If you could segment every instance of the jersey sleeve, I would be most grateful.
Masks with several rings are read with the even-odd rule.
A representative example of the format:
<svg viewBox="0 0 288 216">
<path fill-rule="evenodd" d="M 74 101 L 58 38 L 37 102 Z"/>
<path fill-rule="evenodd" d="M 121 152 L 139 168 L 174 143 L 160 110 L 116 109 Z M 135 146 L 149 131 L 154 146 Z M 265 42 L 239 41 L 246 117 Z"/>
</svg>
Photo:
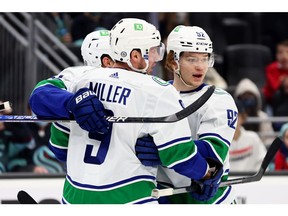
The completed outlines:
<svg viewBox="0 0 288 216">
<path fill-rule="evenodd" d="M 70 130 L 70 123 L 60 123 L 54 122 L 51 126 L 51 134 L 49 142 L 49 147 L 50 149 L 55 155 L 58 160 L 61 161 L 65 162 L 67 159 L 67 153 L 69 140 Z"/>
<path fill-rule="evenodd" d="M 63 118 L 70 119 L 70 112 L 66 109 L 66 105 L 73 95 L 72 93 L 67 90 L 77 78 L 77 77 L 81 75 L 82 70 L 75 68 L 67 68 L 60 73 L 56 76 L 49 78 L 50 79 L 40 81 L 35 87 L 29 99 L 29 103 L 32 110 L 38 117 L 45 118 L 56 118 L 63 119 Z"/>
<path fill-rule="evenodd" d="M 234 101 L 230 94 L 222 90 L 218 89 L 214 94 L 214 99 L 206 106 L 204 114 L 201 118 L 199 127 L 197 133 L 198 139 L 194 140 L 198 148 L 201 153 L 205 158 L 210 157 L 217 160 L 223 164 L 229 152 L 229 148 L 234 135 L 237 122 L 238 111 Z"/>
<path fill-rule="evenodd" d="M 206 174 L 208 169 L 208 165 L 206 161 L 197 150 L 196 146 L 192 140 L 189 125 L 187 118 L 181 120 L 174 123 L 167 123 L 155 124 L 149 125 L 150 129 L 150 135 L 152 135 L 157 146 L 162 164 L 167 167 L 174 170 L 178 173 L 186 176 L 192 179 L 201 179 Z M 183 109 L 182 102 L 178 93 L 171 85 L 171 88 L 167 86 L 167 90 L 163 94 L 158 96 L 159 99 L 155 105 L 155 116 L 163 116 L 170 115 L 179 111 Z"/>
<path fill-rule="evenodd" d="M 29 103 L 32 110 L 39 118 L 57 118 L 61 119 L 64 118 L 69 119 L 70 115 L 69 111 L 65 108 L 68 102 L 73 95 L 73 94 L 66 91 L 55 86 L 54 84 L 60 81 L 52 80 L 46 80 L 48 81 L 43 81 L 38 84 L 44 84 L 44 85 L 37 87 L 30 96 Z"/>
</svg>

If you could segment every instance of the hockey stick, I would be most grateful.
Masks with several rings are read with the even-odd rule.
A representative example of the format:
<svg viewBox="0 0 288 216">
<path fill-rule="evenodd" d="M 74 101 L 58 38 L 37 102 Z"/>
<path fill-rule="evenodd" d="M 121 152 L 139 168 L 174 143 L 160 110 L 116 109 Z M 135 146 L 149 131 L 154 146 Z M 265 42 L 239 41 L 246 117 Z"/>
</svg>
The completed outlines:
<svg viewBox="0 0 288 216">
<path fill-rule="evenodd" d="M 240 178 L 232 179 L 226 180 L 228 181 L 221 182 L 219 187 L 223 187 L 238 184 L 260 181 L 264 174 L 269 164 L 272 160 L 283 142 L 282 141 L 278 136 L 272 143 L 269 148 L 261 164 L 260 168 L 257 173 L 251 176 L 244 177 Z M 154 189 L 152 192 L 151 196 L 158 199 L 159 197 L 166 196 L 170 196 L 172 195 L 197 191 L 202 186 L 194 184 L 191 186 L 184 187 L 178 188 Z"/>
<path fill-rule="evenodd" d="M 228 180 L 224 182 L 221 182 L 219 187 L 230 186 L 230 185 L 247 183 L 252 182 L 260 181 L 262 178 L 269 164 L 272 160 L 279 149 L 282 143 L 281 139 L 277 137 L 272 143 L 263 160 L 261 164 L 260 168 L 257 173 L 252 176 L 245 177 Z M 199 190 L 199 186 L 187 186 L 189 187 L 177 188 L 155 189 L 153 190 L 151 195 L 152 197 L 157 199 L 164 196 L 169 196 L 177 194 L 192 192 Z M 17 197 L 20 204 L 38 204 L 28 193 L 22 190 L 18 192 Z"/>
<path fill-rule="evenodd" d="M 18 192 L 17 197 L 19 203 L 22 204 L 38 204 L 28 193 L 22 190 Z"/>
<path fill-rule="evenodd" d="M 211 96 L 215 90 L 215 86 L 210 86 L 202 96 L 198 98 L 195 102 L 191 104 L 187 107 L 180 111 L 174 114 L 162 117 L 123 117 L 111 116 L 107 116 L 106 119 L 108 122 L 117 123 L 170 123 L 175 122 L 181 120 L 186 117 L 198 110 Z M 4 115 L 0 116 L 0 123 L 1 121 L 8 122 L 35 122 L 39 121 L 48 122 L 61 122 L 74 121 L 76 120 L 52 119 L 54 120 L 43 119 L 39 119 L 35 116 L 31 116 L 11 115 Z"/>
</svg>

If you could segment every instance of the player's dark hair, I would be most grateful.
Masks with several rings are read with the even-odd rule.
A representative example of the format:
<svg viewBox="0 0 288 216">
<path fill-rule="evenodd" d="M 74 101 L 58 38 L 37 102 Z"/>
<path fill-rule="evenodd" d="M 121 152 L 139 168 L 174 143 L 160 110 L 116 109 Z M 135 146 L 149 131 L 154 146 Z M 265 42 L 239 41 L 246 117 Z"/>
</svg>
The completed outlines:
<svg viewBox="0 0 288 216">
<path fill-rule="evenodd" d="M 166 56 L 165 67 L 167 70 L 173 73 L 174 73 L 173 66 L 174 61 L 175 63 L 174 56 L 174 51 L 171 50 Z"/>
<path fill-rule="evenodd" d="M 278 43 L 277 46 L 281 45 L 284 46 L 288 46 L 288 39 L 284 40 Z"/>
</svg>

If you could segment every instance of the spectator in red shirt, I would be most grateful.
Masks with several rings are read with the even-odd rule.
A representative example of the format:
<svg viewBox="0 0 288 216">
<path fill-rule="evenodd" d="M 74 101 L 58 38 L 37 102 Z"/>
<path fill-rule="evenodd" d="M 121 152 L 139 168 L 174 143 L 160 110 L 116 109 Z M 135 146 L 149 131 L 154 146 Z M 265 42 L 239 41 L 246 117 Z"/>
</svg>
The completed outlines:
<svg viewBox="0 0 288 216">
<path fill-rule="evenodd" d="M 280 117 L 284 116 L 288 116 L 288 76 L 286 76 L 282 80 L 278 90 L 277 90 L 273 96 L 272 101 L 271 99 L 271 104 L 273 112 L 273 116 L 280 116 Z M 273 123 L 273 127 L 275 131 L 280 131 L 281 126 L 285 123 L 287 123 L 284 121 L 278 121 Z"/>
<path fill-rule="evenodd" d="M 281 82 L 285 76 L 288 76 L 288 39 L 277 44 L 276 53 L 276 61 L 273 62 L 266 67 L 266 83 L 263 89 L 263 93 L 266 101 L 268 104 L 272 102 L 271 101 L 272 97 L 279 87 Z"/>
<path fill-rule="evenodd" d="M 275 159 L 275 170 L 288 170 L 288 122 L 281 127 L 279 134 L 279 135 L 282 139 L 284 143 L 280 148 L 276 154 Z"/>
</svg>

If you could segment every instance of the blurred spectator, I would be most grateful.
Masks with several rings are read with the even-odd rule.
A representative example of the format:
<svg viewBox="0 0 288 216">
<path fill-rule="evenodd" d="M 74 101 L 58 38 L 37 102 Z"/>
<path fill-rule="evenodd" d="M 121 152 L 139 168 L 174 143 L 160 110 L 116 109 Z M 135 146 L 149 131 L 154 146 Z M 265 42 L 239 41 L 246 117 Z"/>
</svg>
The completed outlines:
<svg viewBox="0 0 288 216">
<path fill-rule="evenodd" d="M 62 42 L 67 44 L 72 42 L 72 38 L 66 23 L 65 22 L 64 17 L 64 13 L 60 13 L 54 12 L 51 14 L 56 24 L 57 29 L 56 30 L 56 34 L 57 36 Z"/>
<path fill-rule="evenodd" d="M 272 50 L 274 54 L 276 49 L 275 44 L 276 44 L 288 38 L 288 24 L 287 26 L 288 13 L 286 12 L 276 12 L 278 13 L 272 12 L 267 12 L 263 13 L 259 13 L 261 14 L 261 21 L 260 26 L 261 32 L 260 32 L 262 39 L 263 40 L 261 40 L 263 44 L 269 46 L 271 50 Z"/>
<path fill-rule="evenodd" d="M 260 90 L 258 88 L 255 83 L 250 80 L 251 79 L 244 78 L 237 84 L 234 95 L 234 98 L 238 100 L 242 101 L 243 104 L 246 110 L 248 117 L 258 117 L 260 121 L 261 120 L 264 120 L 257 123 L 247 123 L 243 125 L 246 130 L 251 130 L 259 133 L 261 139 L 267 148 L 269 147 L 272 142 L 274 138 L 274 137 L 269 136 L 269 134 L 274 134 L 274 132 L 271 121 L 266 120 L 269 118 L 267 113 L 262 110 L 262 99 Z"/>
<path fill-rule="evenodd" d="M 226 90 L 228 86 L 227 87 L 227 83 L 222 77 L 216 70 L 215 68 L 211 67 L 210 67 L 207 72 L 205 77 L 204 82 L 211 85 L 215 85 L 215 86 Z"/>
<path fill-rule="evenodd" d="M 164 13 L 159 13 L 159 30 L 161 33 L 161 37 L 163 42 L 166 44 L 166 40 L 170 32 L 178 25 L 186 25 L 186 26 L 190 25 L 189 19 L 189 15 L 188 13 L 178 12 L 166 12 Z"/>
<path fill-rule="evenodd" d="M 153 20 L 150 20 L 150 16 L 152 13 L 156 14 L 156 12 L 149 13 L 145 12 L 115 12 L 111 13 L 107 12 L 102 12 L 100 13 L 99 14 L 100 17 L 99 22 L 102 27 L 106 28 L 108 30 L 112 29 L 112 28 L 117 22 L 123 18 L 137 18 L 146 20 L 151 22 Z"/>
<path fill-rule="evenodd" d="M 281 127 L 279 134 L 279 137 L 283 140 L 283 144 L 278 151 L 275 156 L 275 170 L 288 170 L 288 122 Z"/>
<path fill-rule="evenodd" d="M 277 44 L 276 51 L 276 61 L 273 62 L 266 67 L 266 83 L 263 89 L 263 93 L 266 101 L 269 105 L 271 102 L 272 98 L 274 94 L 279 88 L 281 82 L 288 74 L 288 39 Z"/>
<path fill-rule="evenodd" d="M 35 145 L 35 141 L 26 123 L 22 123 L 0 122 L 0 173 L 11 172 L 26 172 L 43 173 L 47 173 L 47 170 L 45 168 L 36 166 L 33 163 L 32 159 L 28 156 L 31 151 Z M 0 115 L 6 115 L 13 114 L 12 109 L 10 110 L 5 110 L 0 113 Z"/>
<path fill-rule="evenodd" d="M 241 101 L 235 101 L 238 109 L 238 120 L 234 136 L 229 149 L 230 163 L 230 172 L 255 172 L 259 170 L 262 161 L 266 153 L 266 149 L 265 146 L 256 132 L 247 130 L 244 129 L 243 125 L 247 118 L 247 114 L 244 106 Z"/>
<path fill-rule="evenodd" d="M 165 45 L 166 47 L 167 43 L 167 38 L 170 32 L 178 25 L 184 25 L 189 26 L 190 24 L 189 17 L 189 13 L 181 12 L 164 12 L 158 14 L 159 26 L 159 30 L 161 34 L 161 40 Z M 157 72 L 156 74 L 154 70 L 153 73 L 154 74 L 167 81 L 169 80 L 173 80 L 173 73 L 170 72 L 165 66 L 165 61 L 161 61 L 160 64 L 157 64 Z M 165 59 L 166 57 L 166 52 L 164 58 Z"/>
<path fill-rule="evenodd" d="M 273 97 L 271 105 L 272 105 L 273 116 L 288 116 L 288 76 L 287 76 L 282 79 L 279 89 L 275 92 L 275 93 Z M 285 122 L 274 122 L 273 125 L 275 131 L 279 131 L 281 127 Z"/>
<path fill-rule="evenodd" d="M 50 137 L 50 130 L 51 124 L 47 122 L 46 122 L 36 121 L 38 122 L 29 123 L 28 126 L 35 140 L 36 145 L 32 152 L 31 157 L 33 159 L 33 163 L 37 166 L 44 167 L 47 171 L 47 173 L 64 173 L 65 171 L 65 165 L 59 161 L 57 159 L 54 154 L 49 148 L 48 146 Z M 28 104 L 28 112 L 30 115 L 34 115 L 33 114 Z"/>
<path fill-rule="evenodd" d="M 99 22 L 101 15 L 100 13 L 90 13 L 87 12 L 80 14 L 74 18 L 72 23 L 71 26 L 71 32 L 72 40 L 73 44 L 74 44 L 80 47 L 86 35 L 93 31 L 98 30 L 100 30 Z"/>
</svg>

